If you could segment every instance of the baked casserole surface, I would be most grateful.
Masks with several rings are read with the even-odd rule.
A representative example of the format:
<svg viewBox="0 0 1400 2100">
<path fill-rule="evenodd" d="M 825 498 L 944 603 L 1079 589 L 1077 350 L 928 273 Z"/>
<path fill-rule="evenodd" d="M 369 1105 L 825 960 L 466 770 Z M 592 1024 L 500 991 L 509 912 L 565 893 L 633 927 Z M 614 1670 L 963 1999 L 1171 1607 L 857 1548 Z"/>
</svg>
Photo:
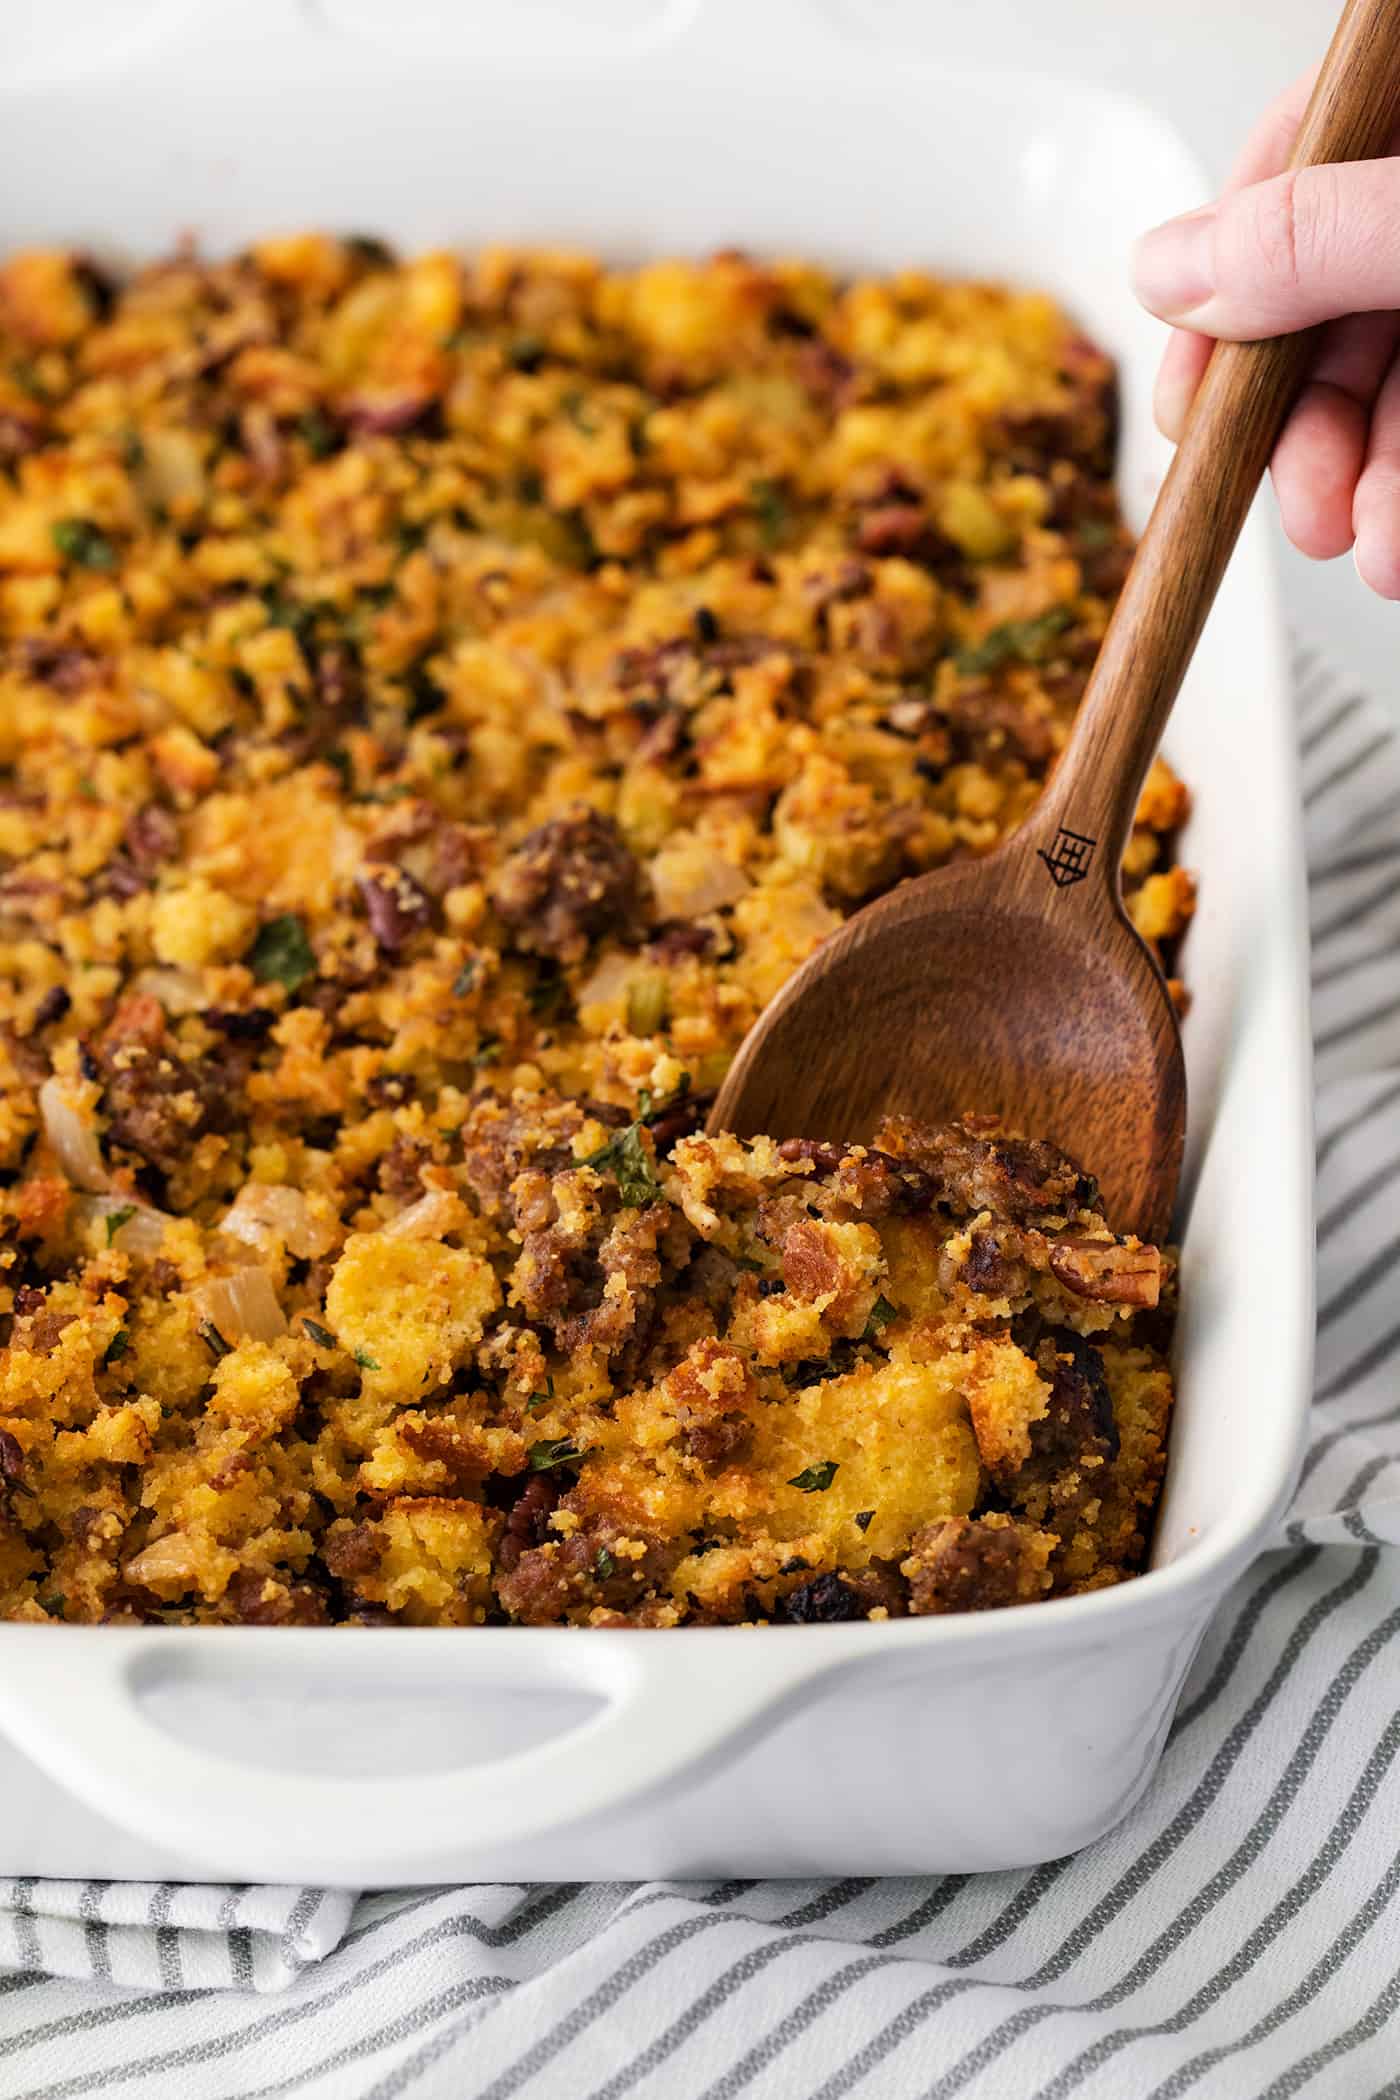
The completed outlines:
<svg viewBox="0 0 1400 2100">
<path fill-rule="evenodd" d="M 1023 818 L 1062 745 L 1132 546 L 1113 496 L 1113 369 L 1046 298 L 912 274 L 856 282 L 734 254 L 619 271 L 567 253 L 394 256 L 373 240 L 277 238 L 226 264 L 182 253 L 115 286 L 77 256 L 27 252 L 0 269 L 0 1616 L 77 1621 L 646 1625 L 844 1618 L 986 1607 L 1109 1584 L 1139 1567 L 1164 1459 L 1173 1263 L 1110 1228 L 1091 1178 L 1046 1145 L 973 1118 L 938 1131 L 895 1120 L 867 1147 L 699 1135 L 710 1093 L 761 1006 L 842 918 L 904 877 L 989 849 Z M 1186 795 L 1161 761 L 1148 780 L 1124 870 L 1130 912 L 1169 964 L 1193 894 L 1170 849 Z"/>
</svg>

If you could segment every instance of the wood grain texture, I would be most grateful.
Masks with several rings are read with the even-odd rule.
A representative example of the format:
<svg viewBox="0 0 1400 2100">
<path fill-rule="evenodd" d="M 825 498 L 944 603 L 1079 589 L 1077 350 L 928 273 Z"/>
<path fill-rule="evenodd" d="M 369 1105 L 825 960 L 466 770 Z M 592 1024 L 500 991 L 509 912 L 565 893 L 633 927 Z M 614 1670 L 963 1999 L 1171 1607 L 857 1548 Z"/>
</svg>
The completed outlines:
<svg viewBox="0 0 1400 2100">
<path fill-rule="evenodd" d="M 710 1115 L 709 1129 L 868 1140 L 882 1116 L 897 1110 L 938 1121 L 969 1111 L 998 1113 L 1025 1131 L 1051 1138 L 1098 1176 L 1114 1221 L 1158 1239 L 1169 1231 L 1184 1141 L 1186 1090 L 1178 1026 L 1160 971 L 1123 912 L 1119 871 L 1140 788 L 1313 345 L 1305 335 L 1217 346 L 1106 634 L 1065 754 L 1026 824 L 993 854 L 906 883 L 848 920 L 780 991 L 743 1043 Z M 1400 111 L 1400 0 L 1350 0 L 1324 62 L 1295 145 L 1293 167 L 1368 157 L 1384 150 Z"/>
</svg>

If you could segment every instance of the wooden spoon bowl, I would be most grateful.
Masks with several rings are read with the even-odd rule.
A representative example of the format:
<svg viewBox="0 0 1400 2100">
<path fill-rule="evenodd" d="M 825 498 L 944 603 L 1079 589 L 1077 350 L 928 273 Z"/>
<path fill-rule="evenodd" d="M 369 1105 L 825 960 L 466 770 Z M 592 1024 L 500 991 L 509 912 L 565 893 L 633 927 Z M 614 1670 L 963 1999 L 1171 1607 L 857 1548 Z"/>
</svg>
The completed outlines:
<svg viewBox="0 0 1400 2100">
<path fill-rule="evenodd" d="M 1217 345 L 1106 634 L 1065 754 L 1027 824 L 990 856 L 911 881 L 851 918 L 789 981 L 747 1037 L 715 1102 L 708 1129 L 864 1141 L 893 1110 L 937 1122 L 971 1111 L 997 1114 L 1026 1133 L 1052 1139 L 1100 1181 L 1108 1212 L 1121 1228 L 1164 1237 L 1174 1208 L 1185 1124 L 1185 1077 L 1175 1015 L 1157 964 L 1126 919 L 1118 875 L 1140 789 L 1227 563 L 1314 346 L 1306 335 Z M 1320 72 L 1294 147 L 1292 167 L 1364 158 L 1386 149 L 1400 106 L 1400 0 L 1350 0 Z"/>
<path fill-rule="evenodd" d="M 971 1112 L 997 1114 L 1026 1132 L 1049 1138 L 1095 1173 L 1110 1216 L 1155 1240 L 1167 1234 L 1184 1139 L 1186 1087 L 1176 1015 L 1161 971 L 1121 909 L 1113 873 L 1091 853 L 1088 874 L 1059 882 L 1040 854 L 1055 852 L 1058 826 L 1037 821 L 1039 814 L 992 857 L 909 882 L 849 920 L 784 987 L 742 1047 L 716 1105 L 713 1126 L 868 1143 L 884 1115 L 901 1111 L 935 1123 Z"/>
</svg>

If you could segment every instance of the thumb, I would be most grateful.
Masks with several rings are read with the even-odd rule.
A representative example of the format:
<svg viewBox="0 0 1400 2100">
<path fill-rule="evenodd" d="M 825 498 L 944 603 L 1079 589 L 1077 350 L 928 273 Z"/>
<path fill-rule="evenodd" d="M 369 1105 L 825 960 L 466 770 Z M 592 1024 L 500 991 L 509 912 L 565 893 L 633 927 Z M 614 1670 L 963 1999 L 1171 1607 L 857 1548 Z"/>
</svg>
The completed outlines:
<svg viewBox="0 0 1400 2100">
<path fill-rule="evenodd" d="M 1135 288 L 1142 303 L 1163 319 L 1213 337 L 1247 340 L 1293 331 L 1346 314 L 1400 307 L 1400 158 L 1306 168 L 1244 187 L 1209 207 L 1168 222 L 1140 239 L 1134 255 Z"/>
</svg>

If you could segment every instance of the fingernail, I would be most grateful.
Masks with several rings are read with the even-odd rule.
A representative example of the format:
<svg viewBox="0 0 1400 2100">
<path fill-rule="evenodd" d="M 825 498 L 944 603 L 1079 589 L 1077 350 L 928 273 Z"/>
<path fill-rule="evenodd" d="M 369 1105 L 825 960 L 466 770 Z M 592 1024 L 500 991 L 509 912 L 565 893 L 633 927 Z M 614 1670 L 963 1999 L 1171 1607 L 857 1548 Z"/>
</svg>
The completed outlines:
<svg viewBox="0 0 1400 2100">
<path fill-rule="evenodd" d="M 1213 205 L 1167 222 L 1143 236 L 1135 246 L 1133 261 L 1135 290 L 1140 301 L 1162 319 L 1180 322 L 1213 295 L 1213 243 L 1215 212 Z"/>
<path fill-rule="evenodd" d="M 1193 395 L 1194 389 L 1190 379 L 1171 371 L 1161 370 L 1155 383 L 1153 402 L 1154 419 L 1163 436 L 1173 443 L 1178 442 Z"/>
</svg>

